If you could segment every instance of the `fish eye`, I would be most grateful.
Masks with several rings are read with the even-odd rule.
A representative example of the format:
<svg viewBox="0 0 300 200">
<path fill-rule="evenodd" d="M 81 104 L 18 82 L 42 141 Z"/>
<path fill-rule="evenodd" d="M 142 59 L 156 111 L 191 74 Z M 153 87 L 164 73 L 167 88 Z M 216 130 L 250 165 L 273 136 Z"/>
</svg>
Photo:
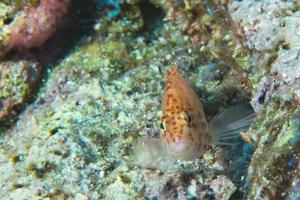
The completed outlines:
<svg viewBox="0 0 300 200">
<path fill-rule="evenodd" d="M 192 123 L 192 119 L 193 121 L 192 116 L 192 115 L 185 111 L 182 113 L 182 116 L 186 119 L 185 122 L 189 125 L 193 124 Z"/>
<path fill-rule="evenodd" d="M 160 126 L 160 128 L 163 129 L 165 129 L 163 123 L 161 121 Z"/>
<path fill-rule="evenodd" d="M 187 113 L 188 121 L 189 126 L 192 122 L 192 116 Z"/>
</svg>

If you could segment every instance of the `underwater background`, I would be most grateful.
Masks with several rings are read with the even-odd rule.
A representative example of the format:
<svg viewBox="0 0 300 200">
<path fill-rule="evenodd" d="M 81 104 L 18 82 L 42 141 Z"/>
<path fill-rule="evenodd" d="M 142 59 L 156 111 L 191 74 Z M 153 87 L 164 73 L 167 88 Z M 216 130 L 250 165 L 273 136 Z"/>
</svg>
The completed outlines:
<svg viewBox="0 0 300 200">
<path fill-rule="evenodd" d="M 85 0 L 0 0 L 0 199 L 74 199 L 78 200 L 95 199 L 123 200 L 130 199 L 155 199 L 252 200 L 300 200 L 300 0 L 294 0 L 160 0 Z M 177 62 L 181 72 L 194 89 L 201 101 L 208 119 L 227 108 L 238 104 L 250 104 L 255 112 L 255 117 L 248 130 L 242 133 L 242 138 L 236 146 L 212 145 L 201 158 L 191 161 L 177 161 L 170 171 L 137 166 L 133 157 L 132 147 L 140 137 L 156 137 L 160 134 L 161 106 L 165 81 L 165 72 L 171 62 Z"/>
</svg>

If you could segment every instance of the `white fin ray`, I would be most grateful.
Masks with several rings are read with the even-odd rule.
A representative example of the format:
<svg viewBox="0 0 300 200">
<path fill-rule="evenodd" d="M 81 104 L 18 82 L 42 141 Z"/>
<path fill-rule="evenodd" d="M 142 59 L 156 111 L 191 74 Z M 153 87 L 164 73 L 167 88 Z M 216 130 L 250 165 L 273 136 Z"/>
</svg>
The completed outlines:
<svg viewBox="0 0 300 200">
<path fill-rule="evenodd" d="M 212 135 L 214 144 L 235 144 L 230 141 L 228 143 L 228 140 L 234 139 L 239 137 L 240 135 L 239 133 L 243 130 L 247 129 L 252 121 L 255 115 L 251 109 L 244 105 L 240 105 L 242 106 L 236 106 L 228 109 L 221 113 L 216 115 L 209 123 L 209 131 Z"/>
</svg>

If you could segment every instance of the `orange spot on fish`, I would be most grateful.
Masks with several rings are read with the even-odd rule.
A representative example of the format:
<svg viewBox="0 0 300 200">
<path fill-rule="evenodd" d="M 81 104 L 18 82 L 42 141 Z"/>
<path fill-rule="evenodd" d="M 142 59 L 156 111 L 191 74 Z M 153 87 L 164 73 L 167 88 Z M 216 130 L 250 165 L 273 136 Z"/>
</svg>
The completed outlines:
<svg viewBox="0 0 300 200">
<path fill-rule="evenodd" d="M 173 109 L 170 108 L 166 109 L 166 112 L 171 112 L 171 110 Z"/>
<path fill-rule="evenodd" d="M 179 133 L 180 136 L 183 136 L 183 130 L 181 129 Z"/>
</svg>

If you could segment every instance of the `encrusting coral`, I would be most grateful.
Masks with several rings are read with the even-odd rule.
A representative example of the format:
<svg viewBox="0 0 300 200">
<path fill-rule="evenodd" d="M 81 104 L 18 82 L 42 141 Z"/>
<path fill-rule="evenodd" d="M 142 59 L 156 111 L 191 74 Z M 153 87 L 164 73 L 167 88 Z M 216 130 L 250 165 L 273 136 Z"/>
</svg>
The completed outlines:
<svg viewBox="0 0 300 200">
<path fill-rule="evenodd" d="M 70 0 L 41 0 L 34 3 L 26 3 L 21 6 L 25 7 L 20 11 L 15 16 L 11 22 L 4 26 L 0 26 L 2 28 L 1 35 L 1 41 L 2 51 L 0 55 L 4 55 L 8 51 L 12 49 L 25 50 L 34 47 L 38 47 L 45 43 L 57 30 L 63 23 L 66 15 L 70 6 L 71 2 Z M 19 7 L 18 3 L 16 3 L 11 6 L 14 7 Z"/>
</svg>

